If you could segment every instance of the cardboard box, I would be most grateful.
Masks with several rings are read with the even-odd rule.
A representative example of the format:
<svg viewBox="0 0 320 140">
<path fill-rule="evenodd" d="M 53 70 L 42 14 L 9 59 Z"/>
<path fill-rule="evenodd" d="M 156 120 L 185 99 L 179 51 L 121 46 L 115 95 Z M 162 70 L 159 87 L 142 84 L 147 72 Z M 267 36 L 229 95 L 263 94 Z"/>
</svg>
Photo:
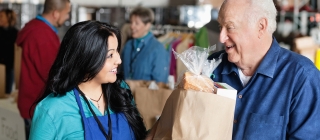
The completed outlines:
<svg viewBox="0 0 320 140">
<path fill-rule="evenodd" d="M 318 48 L 319 47 L 315 46 L 314 47 L 302 49 L 301 50 L 297 50 L 298 53 L 308 58 L 314 63 L 315 62 L 316 54 Z"/>
<path fill-rule="evenodd" d="M 228 84 L 224 83 L 215 82 L 214 85 L 217 89 L 216 94 L 221 96 L 226 97 L 231 99 L 236 100 L 237 94 L 237 90 L 236 90 L 230 86 Z"/>
<path fill-rule="evenodd" d="M 309 48 L 313 48 L 313 47 L 317 46 L 317 45 L 314 39 L 313 38 L 309 36 L 304 36 L 306 37 L 299 37 L 294 39 L 294 46 L 293 50 L 296 51 L 303 49 Z"/>
<path fill-rule="evenodd" d="M 316 52 L 319 47 L 316 43 L 314 39 L 311 37 L 307 36 L 305 37 L 300 37 L 295 39 L 294 42 L 294 46 L 293 51 L 298 53 L 302 55 L 307 57 L 308 58 L 313 62 L 315 62 Z"/>
</svg>

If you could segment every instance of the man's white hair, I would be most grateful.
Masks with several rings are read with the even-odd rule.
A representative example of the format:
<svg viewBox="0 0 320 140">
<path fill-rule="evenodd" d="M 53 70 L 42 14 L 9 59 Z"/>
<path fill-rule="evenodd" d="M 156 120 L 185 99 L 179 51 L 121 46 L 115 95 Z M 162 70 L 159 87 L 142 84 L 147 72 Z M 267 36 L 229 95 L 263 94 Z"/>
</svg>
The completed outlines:
<svg viewBox="0 0 320 140">
<path fill-rule="evenodd" d="M 251 19 L 255 24 L 260 18 L 266 18 L 268 22 L 268 26 L 267 28 L 268 32 L 272 34 L 276 29 L 277 24 L 276 21 L 277 11 L 274 3 L 273 0 L 248 0 L 250 5 L 249 8 L 250 13 L 246 13 L 249 17 L 247 18 Z"/>
</svg>

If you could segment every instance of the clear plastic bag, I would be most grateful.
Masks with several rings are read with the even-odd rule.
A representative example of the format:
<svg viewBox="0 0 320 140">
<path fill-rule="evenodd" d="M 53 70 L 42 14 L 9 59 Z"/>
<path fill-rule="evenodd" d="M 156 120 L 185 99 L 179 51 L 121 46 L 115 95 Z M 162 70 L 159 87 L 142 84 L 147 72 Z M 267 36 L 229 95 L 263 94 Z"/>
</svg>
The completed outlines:
<svg viewBox="0 0 320 140">
<path fill-rule="evenodd" d="M 179 54 L 173 50 L 176 59 L 180 59 L 186 67 L 188 70 L 183 76 L 179 76 L 176 86 L 180 88 L 186 89 L 190 89 L 205 92 L 214 92 L 215 90 L 214 83 L 210 78 L 210 77 L 212 73 L 221 62 L 222 60 L 220 55 L 219 59 L 207 60 L 208 57 L 210 53 L 216 49 L 215 45 L 207 48 L 203 48 L 196 46 L 194 46 L 185 51 L 180 54 Z"/>
</svg>

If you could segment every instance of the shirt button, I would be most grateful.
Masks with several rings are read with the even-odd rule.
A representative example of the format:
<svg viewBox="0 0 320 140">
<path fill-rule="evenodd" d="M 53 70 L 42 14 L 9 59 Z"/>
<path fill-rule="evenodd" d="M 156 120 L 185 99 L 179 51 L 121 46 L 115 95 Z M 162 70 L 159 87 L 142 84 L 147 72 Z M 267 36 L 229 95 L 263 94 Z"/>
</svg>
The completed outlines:
<svg viewBox="0 0 320 140">
<path fill-rule="evenodd" d="M 234 124 L 237 123 L 237 120 L 234 120 L 233 122 Z"/>
<path fill-rule="evenodd" d="M 242 97 L 242 95 L 237 96 L 241 99 Z"/>
</svg>

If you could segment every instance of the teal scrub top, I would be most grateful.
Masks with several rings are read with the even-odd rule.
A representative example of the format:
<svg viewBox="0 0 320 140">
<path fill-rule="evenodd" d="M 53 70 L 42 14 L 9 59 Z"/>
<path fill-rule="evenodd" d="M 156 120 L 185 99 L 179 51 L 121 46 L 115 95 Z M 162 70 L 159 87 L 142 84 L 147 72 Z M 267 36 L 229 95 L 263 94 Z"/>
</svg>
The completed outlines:
<svg viewBox="0 0 320 140">
<path fill-rule="evenodd" d="M 61 96 L 55 97 L 51 94 L 49 95 L 38 104 L 35 109 L 34 115 L 32 119 L 32 123 L 31 128 L 29 140 L 37 140 L 45 138 L 48 140 L 62 140 L 66 139 L 70 140 L 75 139 L 79 140 L 84 139 L 84 131 L 78 105 L 77 105 L 74 93 L 71 89 L 71 91 L 67 92 L 65 96 Z M 88 105 L 86 104 L 84 99 L 80 95 L 80 99 L 83 106 L 84 112 L 86 117 L 93 116 L 89 109 Z M 96 106 L 89 100 L 90 104 L 97 116 L 102 116 L 102 115 Z M 110 114 L 114 114 L 113 113 L 109 108 Z M 107 112 L 104 113 L 107 114 Z"/>
</svg>

